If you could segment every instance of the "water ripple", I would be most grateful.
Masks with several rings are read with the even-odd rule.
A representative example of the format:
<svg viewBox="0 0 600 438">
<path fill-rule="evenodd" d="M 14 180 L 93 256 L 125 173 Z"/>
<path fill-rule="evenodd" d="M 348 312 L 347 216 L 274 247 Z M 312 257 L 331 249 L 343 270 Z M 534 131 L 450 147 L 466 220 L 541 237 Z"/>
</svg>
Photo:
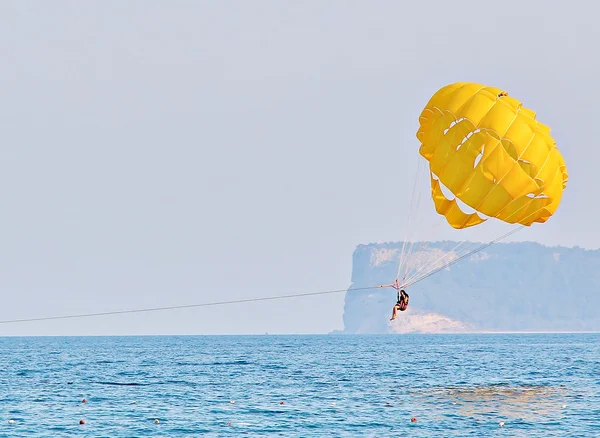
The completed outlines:
<svg viewBox="0 0 600 438">
<path fill-rule="evenodd" d="M 81 435 L 121 437 L 139 436 L 160 437 L 197 436 L 368 437 L 391 436 L 526 436 L 531 437 L 594 436 L 600 427 L 600 334 L 536 335 L 266 336 L 229 337 L 225 336 L 180 337 L 0 338 L 0 437 Z"/>
</svg>

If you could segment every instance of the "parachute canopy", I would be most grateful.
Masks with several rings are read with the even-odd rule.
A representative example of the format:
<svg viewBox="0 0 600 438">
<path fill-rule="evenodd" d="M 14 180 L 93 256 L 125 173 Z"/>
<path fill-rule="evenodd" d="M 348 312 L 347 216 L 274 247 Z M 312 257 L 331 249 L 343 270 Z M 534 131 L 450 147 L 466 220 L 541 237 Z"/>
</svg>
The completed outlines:
<svg viewBox="0 0 600 438">
<path fill-rule="evenodd" d="M 451 226 L 458 229 L 474 226 L 487 220 L 483 215 L 509 223 L 530 226 L 533 222 L 543 223 L 555 212 L 560 203 L 568 178 L 565 162 L 550 134 L 550 129 L 536 120 L 536 113 L 522 106 L 521 102 L 509 96 L 504 90 L 475 83 L 462 82 L 445 86 L 434 94 L 420 115 L 420 126 L 416 135 L 421 143 L 419 152 L 428 161 L 432 196 L 437 212 L 445 217 Z M 472 213 L 464 212 L 458 201 L 476 210 Z M 445 195 L 443 189 L 452 193 L 455 198 L 451 199 Z"/>
</svg>

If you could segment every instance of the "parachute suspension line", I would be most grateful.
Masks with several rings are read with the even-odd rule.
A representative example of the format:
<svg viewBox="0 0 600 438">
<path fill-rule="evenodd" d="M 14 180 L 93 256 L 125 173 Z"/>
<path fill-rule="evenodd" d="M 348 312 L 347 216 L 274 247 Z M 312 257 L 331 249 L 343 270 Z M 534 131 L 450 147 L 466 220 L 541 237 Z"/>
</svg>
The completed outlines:
<svg viewBox="0 0 600 438">
<path fill-rule="evenodd" d="M 412 252 L 416 244 L 414 238 L 409 238 L 410 227 L 406 230 L 405 237 L 402 247 L 400 259 L 396 279 L 398 280 L 403 273 L 402 282 L 403 288 L 410 278 L 415 278 L 419 273 L 425 269 L 429 269 L 439 264 L 440 260 L 427 261 L 413 273 L 410 266 L 410 255 L 424 251 L 429 247 L 431 239 L 437 234 L 444 218 L 442 216 L 437 223 L 431 229 L 431 237 L 420 242 L 417 247 L 416 251 Z M 413 213 L 415 209 L 417 210 L 420 205 L 421 193 L 416 191 L 416 187 L 420 177 L 420 170 L 421 160 L 419 160 L 417 173 L 413 188 L 413 195 L 411 199 L 411 210 L 409 213 L 409 226 L 413 218 Z M 453 252 L 466 242 L 462 241 L 451 251 Z M 417 230 L 413 230 L 413 237 Z M 442 248 L 442 252 L 449 243 Z M 417 205 L 414 207 L 415 199 Z M 450 254 L 446 254 L 448 257 Z"/>
<path fill-rule="evenodd" d="M 463 245 L 468 241 L 461 241 L 453 248 L 448 252 L 440 257 L 440 259 L 430 261 L 421 266 L 417 271 L 417 272 L 410 276 L 406 283 L 410 283 L 410 278 L 414 279 L 422 270 L 431 268 L 439 264 L 444 258 L 449 256 L 454 253 Z M 447 243 L 441 250 L 441 251 L 445 250 L 448 245 Z M 469 249 L 473 244 L 472 242 L 467 248 L 468 253 Z M 463 226 L 466 222 L 467 218 L 466 217 L 461 226 Z M 484 196 L 483 202 L 488 195 L 489 197 L 489 193 Z M 438 226 L 436 225 L 434 229 Z"/>
<path fill-rule="evenodd" d="M 465 258 L 473 255 L 488 247 L 497 242 L 506 238 L 524 228 L 526 226 L 522 225 L 517 228 L 510 231 L 488 243 L 483 244 L 471 251 L 457 258 L 450 261 L 442 266 L 422 275 L 419 277 L 411 281 L 409 285 L 412 285 L 444 269 L 457 263 Z"/>
<path fill-rule="evenodd" d="M 453 260 L 458 259 L 463 259 L 461 258 L 465 253 L 470 253 L 475 245 L 480 245 L 480 243 L 472 243 L 468 247 L 459 252 L 455 252 L 455 250 L 451 249 L 437 259 L 424 266 L 407 280 L 407 283 L 412 284 L 417 281 L 420 277 L 425 276 L 439 268 L 442 269 L 448 266 Z M 455 259 L 450 257 L 455 256 Z"/>
<path fill-rule="evenodd" d="M 418 229 L 413 229 L 413 234 L 410 238 L 406 238 L 403 244 L 402 259 L 400 260 L 397 277 L 398 279 L 403 272 L 402 283 L 404 284 L 412 269 L 410 261 L 410 256 L 423 251 L 427 248 L 433 238 L 437 233 L 443 221 L 443 217 L 440 217 L 438 221 L 432 226 L 428 235 L 423 237 L 417 245 L 416 238 Z M 419 209 L 422 196 L 422 192 L 418 191 L 416 211 Z M 415 183 L 421 178 L 421 172 L 419 169 Z M 404 250 L 406 241 L 410 241 L 408 250 Z M 419 160 L 418 164 L 420 167 L 421 161 Z"/>
<path fill-rule="evenodd" d="M 401 251 L 399 265 L 396 277 L 396 280 L 398 280 L 405 258 L 405 253 L 406 243 L 408 239 L 408 235 L 412 218 L 413 212 L 416 208 L 414 206 L 415 200 L 415 196 L 417 189 L 421 165 L 421 161 L 422 160 L 418 159 L 416 172 L 414 180 L 409 213 L 405 232 L 405 236 Z M 420 199 L 420 193 L 419 196 Z"/>
<path fill-rule="evenodd" d="M 520 225 L 520 226 L 500 236 L 489 243 L 481 244 L 474 243 L 474 245 L 480 245 L 473 250 L 468 251 L 438 268 L 431 271 L 427 271 L 420 275 L 413 275 L 403 283 L 403 287 L 407 287 L 447 267 L 469 256 L 473 255 L 495 243 L 508 237 L 526 227 L 525 225 Z M 428 264 L 429 267 L 437 264 L 455 251 L 459 247 L 467 241 L 462 241 L 448 252 L 447 252 L 435 262 Z M 526 220 L 533 215 L 537 213 L 534 211 L 522 220 Z M 525 204 L 514 211 L 515 214 L 527 205 Z M 448 245 L 446 244 L 441 250 L 443 251 Z M 423 268 L 421 266 L 420 272 Z"/>
<path fill-rule="evenodd" d="M 402 281 L 404 281 L 406 277 L 406 269 L 408 269 L 410 258 L 410 256 L 413 252 L 413 247 L 415 243 L 415 237 L 416 231 L 413 231 L 412 235 L 409 238 L 408 236 L 404 239 L 410 241 L 408 249 L 404 255 L 404 257 L 398 268 L 397 279 L 404 268 L 405 268 L 405 273 L 403 277 Z M 416 209 L 418 210 L 420 204 L 421 192 L 417 196 L 417 204 Z"/>
<path fill-rule="evenodd" d="M 437 260 L 431 263 L 428 263 L 417 270 L 417 273 L 426 267 L 428 268 L 436 265 L 440 262 L 445 258 L 456 252 L 466 241 L 460 242 L 452 249 Z M 404 287 L 408 287 L 409 284 L 414 284 L 414 280 L 419 281 L 419 277 L 415 273 L 405 282 Z M 483 204 L 490 195 L 491 191 L 490 191 L 481 199 L 474 210 L 477 211 L 479 207 Z M 462 260 L 463 257 L 467 255 L 471 255 L 473 251 L 468 251 L 463 255 L 459 255 L 456 260 Z M 450 265 L 448 264 L 440 266 L 442 267 L 433 270 L 432 273 L 437 272 L 442 269 Z M 462 228 L 466 223 L 469 217 L 466 217 L 461 224 Z M 511 214 L 513 215 L 515 214 L 520 210 L 527 204 L 525 204 Z M 499 183 L 505 178 L 507 174 L 506 174 L 497 182 Z M 516 117 L 509 125 L 509 126 L 513 124 L 516 119 Z M 473 178 L 472 174 L 468 181 L 469 181 Z M 428 275 L 428 272 L 425 273 L 421 275 Z M 478 249 L 474 252 L 480 251 L 482 249 Z M 529 143 L 525 149 L 525 150 L 529 147 Z M 509 232 L 508 235 L 513 234 Z M 522 154 L 518 157 L 520 158 Z M 516 229 L 519 230 L 520 228 Z"/>
<path fill-rule="evenodd" d="M 465 257 L 476 253 L 490 245 L 487 244 L 483 244 L 472 242 L 467 248 L 457 252 L 458 248 L 468 241 L 461 241 L 456 246 L 445 253 L 437 260 L 427 265 L 427 267 L 438 265 L 441 261 L 455 253 L 457 256 L 457 260 L 461 260 Z M 495 242 L 504 239 L 522 228 L 516 228 L 518 229 L 507 232 L 491 242 Z M 454 263 L 452 260 L 439 267 L 441 268 L 434 271 L 437 272 L 442 269 L 444 269 Z M 416 275 L 414 275 L 406 281 L 406 284 L 410 283 L 414 284 L 414 280 L 420 277 Z M 476 248 L 474 252 L 472 248 L 477 245 L 483 246 L 480 248 Z M 525 207 L 525 204 L 515 211 L 516 214 L 521 209 Z M 424 275 L 426 276 L 432 271 L 427 271 L 420 275 Z M 447 244 L 440 250 L 444 252 L 448 245 Z M 422 267 L 419 271 L 420 271 L 424 268 Z M 524 219 L 527 219 L 530 215 Z M 520 226 L 524 228 L 524 225 Z"/>
<path fill-rule="evenodd" d="M 438 258 L 423 265 L 413 274 L 407 279 L 407 283 L 411 281 L 421 275 L 428 273 L 428 269 L 434 269 L 446 258 L 450 256 L 455 253 L 458 248 L 463 245 L 467 241 L 462 241 L 449 250 L 447 250 L 448 246 L 453 242 L 448 242 L 439 249 L 443 254 Z M 478 245 L 481 243 L 472 243 L 472 245 Z M 426 271 L 422 274 L 420 273 L 424 270 Z M 470 247 L 467 247 L 467 253 Z"/>
<path fill-rule="evenodd" d="M 440 226 L 445 218 L 441 217 L 436 224 L 432 227 L 431 232 L 431 236 L 428 236 L 421 241 L 416 249 L 415 253 L 421 253 L 426 251 L 429 245 L 439 230 Z M 405 282 L 411 277 L 416 274 L 412 272 L 415 268 L 406 263 L 404 271 L 403 281 Z M 429 263 L 426 263 L 416 270 L 417 273 L 422 270 Z"/>
<path fill-rule="evenodd" d="M 406 284 L 405 288 L 406 287 L 413 285 L 446 268 L 457 263 L 465 258 L 475 254 L 488 247 L 504 239 L 526 227 L 525 225 L 520 225 L 520 226 L 487 243 L 483 244 L 471 251 L 453 260 L 446 264 L 418 277 L 410 282 Z"/>
<path fill-rule="evenodd" d="M 409 239 L 409 233 L 411 229 L 410 225 L 412 221 L 412 217 L 416 209 L 415 205 L 415 198 L 418 197 L 417 204 L 419 204 L 420 196 L 420 192 L 417 192 L 417 188 L 419 179 L 421 163 L 421 159 L 418 159 L 417 164 L 417 168 L 413 184 L 413 188 L 411 198 L 409 214 L 406 228 L 405 232 L 405 236 L 402 247 L 401 252 L 398 270 L 396 276 L 396 280 L 400 277 L 401 268 L 406 261 L 408 256 L 408 252 L 405 252 L 407 242 Z"/>
<path fill-rule="evenodd" d="M 447 249 L 451 242 L 446 243 L 445 245 L 440 248 L 440 250 L 443 254 L 437 259 L 435 259 L 424 264 L 418 269 L 411 276 L 407 278 L 406 283 L 410 283 L 413 279 L 418 277 L 421 272 L 425 269 L 430 269 L 430 268 L 434 269 L 443 259 L 451 255 L 460 246 L 466 242 L 462 241 L 455 245 L 453 249 L 447 250 Z M 430 271 L 425 271 L 426 273 Z"/>
</svg>

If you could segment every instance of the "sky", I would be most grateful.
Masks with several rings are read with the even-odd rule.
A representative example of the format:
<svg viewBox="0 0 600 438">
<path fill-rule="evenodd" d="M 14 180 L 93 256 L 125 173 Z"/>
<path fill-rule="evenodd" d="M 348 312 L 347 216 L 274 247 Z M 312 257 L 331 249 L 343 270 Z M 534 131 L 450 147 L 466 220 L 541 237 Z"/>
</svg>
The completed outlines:
<svg viewBox="0 0 600 438">
<path fill-rule="evenodd" d="M 512 240 L 530 240 L 546 244 L 599 248 L 596 166 L 600 159 L 596 138 L 600 71 L 598 9 L 592 2 L 524 1 L 485 2 L 460 0 L 452 2 L 344 1 L 107 1 L 83 2 L 58 0 L 53 2 L 0 2 L 0 156 L 0 287 L 1 293 L 0 320 L 190 304 L 349 288 L 353 252 L 358 244 L 403 240 L 418 159 L 418 116 L 431 95 L 442 86 L 459 81 L 473 81 L 502 88 L 537 112 L 538 119 L 549 126 L 570 172 L 561 207 L 547 223 L 517 233 Z M 342 328 L 344 293 L 322 296 L 169 311 L 17 324 L 0 324 L 0 335 L 246 334 L 281 333 L 325 333 Z M 474 238 L 491 240 L 483 231 Z"/>
</svg>

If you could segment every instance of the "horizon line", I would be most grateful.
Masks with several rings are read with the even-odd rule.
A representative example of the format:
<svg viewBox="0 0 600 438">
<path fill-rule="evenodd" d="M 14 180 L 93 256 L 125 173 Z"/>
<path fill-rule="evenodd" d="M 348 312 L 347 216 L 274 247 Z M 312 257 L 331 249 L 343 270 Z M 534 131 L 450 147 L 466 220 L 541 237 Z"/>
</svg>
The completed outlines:
<svg viewBox="0 0 600 438">
<path fill-rule="evenodd" d="M 483 331 L 461 332 L 419 332 L 397 333 L 344 333 L 340 331 L 336 331 L 327 333 L 269 333 L 225 334 L 178 334 L 174 333 L 170 334 L 120 334 L 102 335 L 103 334 L 90 335 L 0 335 L 0 339 L 5 338 L 44 338 L 75 337 L 81 338 L 88 337 L 185 337 L 205 337 L 228 336 L 232 337 L 237 336 L 315 336 L 329 336 L 333 335 L 354 336 L 383 336 L 388 335 L 392 336 L 409 335 L 466 335 L 525 334 L 600 334 L 600 330 L 596 331 L 589 331 L 586 330 L 582 331 Z"/>
</svg>

